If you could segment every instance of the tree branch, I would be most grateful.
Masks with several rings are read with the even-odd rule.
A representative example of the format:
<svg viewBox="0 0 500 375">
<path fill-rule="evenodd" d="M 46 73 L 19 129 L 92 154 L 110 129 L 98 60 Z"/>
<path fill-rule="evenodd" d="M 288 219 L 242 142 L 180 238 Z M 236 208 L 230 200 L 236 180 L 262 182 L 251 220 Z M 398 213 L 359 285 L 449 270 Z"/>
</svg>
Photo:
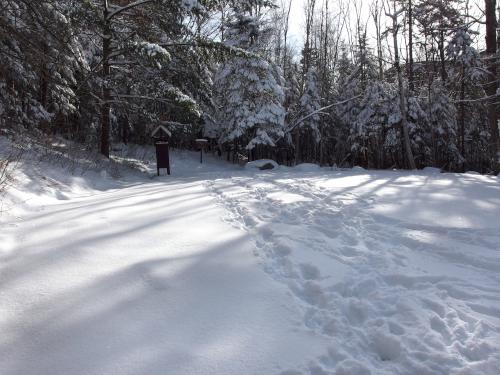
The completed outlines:
<svg viewBox="0 0 500 375">
<path fill-rule="evenodd" d="M 158 0 L 138 0 L 125 6 L 121 7 L 114 11 L 109 14 L 106 18 L 107 21 L 109 21 L 116 16 L 126 11 L 145 4 L 151 3 L 156 1 Z"/>
</svg>

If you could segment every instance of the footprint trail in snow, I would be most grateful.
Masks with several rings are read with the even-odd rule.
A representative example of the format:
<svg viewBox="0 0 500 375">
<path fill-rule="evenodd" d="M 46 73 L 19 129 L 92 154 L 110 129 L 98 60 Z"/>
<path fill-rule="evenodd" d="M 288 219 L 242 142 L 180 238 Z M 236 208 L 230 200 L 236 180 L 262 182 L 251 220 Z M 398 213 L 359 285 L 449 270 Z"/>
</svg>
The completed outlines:
<svg viewBox="0 0 500 375">
<path fill-rule="evenodd" d="M 303 319 L 297 323 L 296 330 L 306 330 L 328 338 L 329 346 L 321 357 L 311 359 L 298 369 L 283 369 L 279 375 L 332 374 L 472 374 L 499 374 L 500 368 L 500 230 L 482 225 L 456 225 L 454 207 L 450 207 L 450 221 L 439 221 L 440 194 L 460 195 L 437 178 L 386 173 L 365 176 L 357 172 L 300 174 L 277 171 L 215 180 L 207 183 L 216 198 L 227 209 L 226 221 L 251 234 L 255 243 L 255 251 L 267 273 L 276 280 L 287 285 L 302 313 Z M 401 197 L 401 215 L 387 209 L 386 196 Z M 494 185 L 485 187 L 493 197 L 500 197 L 500 189 Z M 463 191 L 475 191 L 473 183 Z M 492 199 L 498 211 L 500 199 Z"/>
</svg>

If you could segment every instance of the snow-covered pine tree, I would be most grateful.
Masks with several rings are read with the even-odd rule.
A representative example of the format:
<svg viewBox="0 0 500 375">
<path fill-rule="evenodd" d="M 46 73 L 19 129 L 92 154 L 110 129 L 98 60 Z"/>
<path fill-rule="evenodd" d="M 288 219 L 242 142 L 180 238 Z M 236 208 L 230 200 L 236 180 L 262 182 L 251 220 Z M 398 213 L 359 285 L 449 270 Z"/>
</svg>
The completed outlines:
<svg viewBox="0 0 500 375">
<path fill-rule="evenodd" d="M 352 125 L 357 121 L 357 117 L 361 110 L 361 105 L 360 105 L 362 93 L 361 86 L 359 80 L 359 70 L 349 58 L 348 53 L 347 46 L 342 44 L 337 69 L 338 71 L 335 83 L 335 94 L 332 100 L 341 103 L 333 108 L 335 117 L 334 129 L 335 145 L 340 157 L 338 161 L 341 164 L 348 160 L 353 160 L 352 156 L 351 143 L 349 139 Z"/>
<path fill-rule="evenodd" d="M 22 2 L 10 0 L 0 0 L 0 126 L 35 129 L 57 130 L 53 128 L 56 120 L 61 127 L 61 119 L 76 112 L 76 76 L 85 66 L 81 48 L 77 40 L 71 20 L 67 17 L 69 6 L 67 1 Z"/>
<path fill-rule="evenodd" d="M 446 49 L 448 58 L 453 62 L 449 73 L 452 79 L 451 87 L 458 102 L 457 120 L 458 126 L 457 133 L 458 137 L 457 141 L 457 145 L 464 160 L 464 162 L 468 159 L 467 154 L 467 140 L 470 139 L 469 134 L 469 130 L 466 124 L 467 111 L 472 110 L 471 105 L 465 101 L 471 97 L 465 97 L 474 93 L 478 97 L 484 96 L 480 84 L 486 77 L 482 65 L 479 54 L 472 45 L 473 43 L 471 32 L 464 26 L 456 29 L 449 42 Z M 476 105 L 482 105 L 480 102 Z"/>
<path fill-rule="evenodd" d="M 254 7 L 247 5 L 236 4 L 227 26 L 226 42 L 233 47 L 240 48 L 248 53 L 239 54 L 228 59 L 219 67 L 214 79 L 218 120 L 221 126 L 219 142 L 228 144 L 233 143 L 236 153 L 242 145 L 247 150 L 252 150 L 257 146 L 267 146 L 274 147 L 277 140 L 284 136 L 284 126 L 285 112 L 283 107 L 284 95 L 282 78 L 278 69 L 262 58 L 258 54 L 265 31 L 262 17 L 260 13 L 255 10 L 260 6 Z M 269 1 L 263 1 L 261 5 L 269 5 Z"/>
<path fill-rule="evenodd" d="M 449 168 L 463 162 L 463 159 L 456 145 L 456 130 L 457 126 L 456 115 L 456 108 L 441 82 L 437 81 L 431 87 L 428 105 L 429 120 L 432 139 L 433 159 L 436 166 L 444 168 Z"/>
<path fill-rule="evenodd" d="M 428 114 L 426 111 L 425 100 L 423 100 L 417 96 L 412 95 L 408 97 L 407 104 L 407 123 L 411 146 L 414 154 L 415 161 L 418 167 L 427 166 L 431 158 L 431 144 L 429 134 L 429 127 Z M 413 93 L 408 90 L 409 94 L 413 94 Z"/>
<path fill-rule="evenodd" d="M 401 116 L 399 108 L 397 104 L 397 92 L 394 85 L 381 81 L 372 81 L 367 86 L 362 99 L 359 105 L 360 110 L 351 126 L 349 139 L 351 146 L 352 159 L 354 163 L 369 167 L 382 168 L 386 166 L 387 153 L 389 155 L 391 165 L 399 159 L 398 155 L 401 145 L 399 140 L 397 126 L 401 120 Z"/>
<path fill-rule="evenodd" d="M 463 23 L 460 15 L 459 0 L 421 0 L 416 2 L 415 1 L 413 14 L 415 19 L 417 28 L 420 30 L 427 46 L 426 49 L 435 51 L 439 61 L 440 68 L 439 69 L 442 82 L 447 82 L 446 54 L 445 47 L 446 40 L 451 30 Z"/>
<path fill-rule="evenodd" d="M 316 68 L 311 66 L 306 74 L 304 85 L 304 91 L 299 100 L 299 110 L 300 116 L 307 117 L 296 126 L 302 129 L 307 129 L 312 133 L 315 143 L 319 142 L 321 138 L 320 128 L 320 115 L 318 111 L 321 107 L 321 99 L 318 86 L 318 78 Z"/>
</svg>

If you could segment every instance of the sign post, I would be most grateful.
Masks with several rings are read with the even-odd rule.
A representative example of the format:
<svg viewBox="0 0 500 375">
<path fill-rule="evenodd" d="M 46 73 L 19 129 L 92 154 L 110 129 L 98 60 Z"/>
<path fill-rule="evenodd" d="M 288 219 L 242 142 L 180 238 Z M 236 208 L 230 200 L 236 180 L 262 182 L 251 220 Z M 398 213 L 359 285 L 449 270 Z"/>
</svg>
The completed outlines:
<svg viewBox="0 0 500 375">
<path fill-rule="evenodd" d="M 160 168 L 166 168 L 167 170 L 167 174 L 170 175 L 170 170 L 169 149 L 169 145 L 168 141 L 157 140 L 159 141 L 155 141 L 156 154 L 157 166 L 157 174 L 159 177 L 160 173 Z"/>
<path fill-rule="evenodd" d="M 160 174 L 160 168 L 167 168 L 167 173 L 169 176 L 171 172 L 170 169 L 169 146 L 168 140 L 171 135 L 170 131 L 162 125 L 159 125 L 152 133 L 152 138 L 153 136 L 156 151 L 157 173 L 158 177 Z"/>
<path fill-rule="evenodd" d="M 208 140 L 207 139 L 203 139 L 199 138 L 201 139 L 196 139 L 196 143 L 198 146 L 200 150 L 200 163 L 203 163 L 203 153 L 206 148 L 208 144 Z"/>
</svg>

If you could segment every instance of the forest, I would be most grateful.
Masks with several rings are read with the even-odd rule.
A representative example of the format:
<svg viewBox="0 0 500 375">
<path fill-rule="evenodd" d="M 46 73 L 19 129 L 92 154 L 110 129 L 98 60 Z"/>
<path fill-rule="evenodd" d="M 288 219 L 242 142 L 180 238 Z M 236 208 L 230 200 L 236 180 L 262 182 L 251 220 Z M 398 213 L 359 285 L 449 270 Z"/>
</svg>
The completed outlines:
<svg viewBox="0 0 500 375">
<path fill-rule="evenodd" d="M 0 127 L 3 131 L 42 137 L 61 136 L 109 157 L 118 143 L 151 144 L 151 132 L 160 123 L 171 132 L 169 141 L 174 148 L 192 149 L 196 138 L 207 138 L 213 151 L 234 163 L 269 158 L 283 164 L 315 163 L 324 166 L 352 167 L 356 165 L 373 169 L 412 169 L 432 166 L 446 171 L 491 173 L 499 171 L 498 86 L 497 64 L 500 38 L 497 32 L 497 0 L 476 3 L 465 0 L 378 0 L 362 1 L 304 0 L 301 6 L 303 20 L 291 19 L 290 12 L 296 0 L 0 0 Z M 292 40 L 289 35 L 290 25 L 302 22 L 303 40 Z"/>
</svg>

